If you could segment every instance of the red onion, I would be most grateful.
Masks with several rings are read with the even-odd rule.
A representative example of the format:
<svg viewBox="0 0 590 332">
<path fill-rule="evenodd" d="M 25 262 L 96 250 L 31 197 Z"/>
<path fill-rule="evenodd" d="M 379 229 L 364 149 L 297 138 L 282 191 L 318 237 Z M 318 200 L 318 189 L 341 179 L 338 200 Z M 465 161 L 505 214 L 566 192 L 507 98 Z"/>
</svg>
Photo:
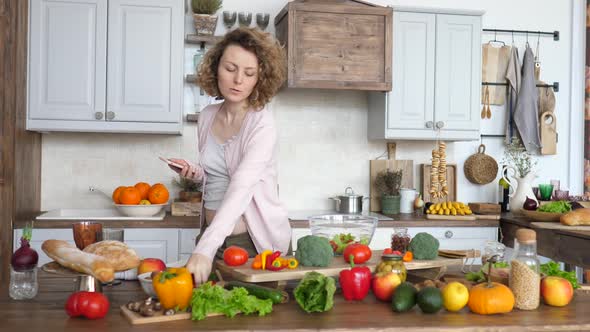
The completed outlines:
<svg viewBox="0 0 590 332">
<path fill-rule="evenodd" d="M 535 211 L 537 207 L 537 202 L 527 196 L 525 201 L 523 205 L 523 209 L 533 211 Z"/>
<path fill-rule="evenodd" d="M 16 271 L 20 271 L 29 270 L 36 267 L 38 262 L 38 255 L 36 251 L 30 247 L 29 241 L 30 241 L 32 233 L 32 228 L 26 227 L 23 232 L 23 236 L 21 238 L 21 246 L 14 252 L 12 256 L 11 263 L 12 268 Z"/>
</svg>

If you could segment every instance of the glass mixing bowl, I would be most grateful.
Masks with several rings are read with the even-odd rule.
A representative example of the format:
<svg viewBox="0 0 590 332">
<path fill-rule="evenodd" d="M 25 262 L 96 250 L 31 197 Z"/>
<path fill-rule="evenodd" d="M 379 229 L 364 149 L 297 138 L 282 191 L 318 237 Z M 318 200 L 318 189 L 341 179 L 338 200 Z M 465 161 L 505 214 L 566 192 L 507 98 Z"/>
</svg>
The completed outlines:
<svg viewBox="0 0 590 332">
<path fill-rule="evenodd" d="M 341 254 L 347 245 L 356 242 L 369 245 L 374 234 L 375 229 L 379 218 L 354 214 L 328 214 L 309 217 L 310 230 L 313 235 L 327 238 L 330 242 L 336 254 Z"/>
</svg>

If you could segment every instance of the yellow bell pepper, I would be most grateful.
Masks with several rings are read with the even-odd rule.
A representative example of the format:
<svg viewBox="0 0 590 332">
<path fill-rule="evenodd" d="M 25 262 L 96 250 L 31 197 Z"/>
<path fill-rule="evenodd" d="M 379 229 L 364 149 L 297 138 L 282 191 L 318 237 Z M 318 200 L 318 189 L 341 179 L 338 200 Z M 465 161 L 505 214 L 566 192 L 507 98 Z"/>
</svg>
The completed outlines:
<svg viewBox="0 0 590 332">
<path fill-rule="evenodd" d="M 265 250 L 260 254 L 261 256 L 262 270 L 265 270 L 266 268 L 266 257 L 273 254 L 273 251 L 271 250 Z"/>
<path fill-rule="evenodd" d="M 152 282 L 155 291 L 162 306 L 165 310 L 172 309 L 185 310 L 188 306 L 192 296 L 193 290 L 193 281 L 192 276 L 186 268 L 168 268 L 164 271 L 160 272 L 153 277 Z"/>
</svg>

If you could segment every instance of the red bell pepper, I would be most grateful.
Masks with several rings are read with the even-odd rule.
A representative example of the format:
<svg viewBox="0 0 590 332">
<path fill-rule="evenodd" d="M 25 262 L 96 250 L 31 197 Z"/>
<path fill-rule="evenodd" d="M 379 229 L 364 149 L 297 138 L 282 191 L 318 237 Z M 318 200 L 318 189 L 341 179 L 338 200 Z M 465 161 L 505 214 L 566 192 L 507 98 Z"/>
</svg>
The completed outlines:
<svg viewBox="0 0 590 332">
<path fill-rule="evenodd" d="M 339 275 L 343 295 L 346 300 L 363 300 L 367 295 L 371 285 L 371 271 L 367 266 L 357 267 L 354 266 L 354 257 L 350 257 L 350 261 L 351 269 L 341 271 Z"/>
<path fill-rule="evenodd" d="M 266 264 L 265 266 L 267 270 L 274 271 L 278 271 L 283 269 L 287 266 L 283 266 L 280 261 L 280 257 L 281 253 L 280 251 L 275 251 L 273 254 L 266 256 Z"/>
</svg>

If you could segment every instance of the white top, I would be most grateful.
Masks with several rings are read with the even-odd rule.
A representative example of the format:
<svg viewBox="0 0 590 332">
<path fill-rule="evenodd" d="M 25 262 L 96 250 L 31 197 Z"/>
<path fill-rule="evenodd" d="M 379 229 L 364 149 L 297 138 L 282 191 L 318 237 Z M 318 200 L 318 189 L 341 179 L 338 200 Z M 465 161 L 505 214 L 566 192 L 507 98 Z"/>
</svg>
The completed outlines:
<svg viewBox="0 0 590 332">
<path fill-rule="evenodd" d="M 233 140 L 236 136 L 234 136 L 222 144 L 218 142 L 216 136 L 215 138 L 210 132 L 202 158 L 202 163 L 207 179 L 204 190 L 204 207 L 209 210 L 217 210 L 222 202 L 230 180 L 224 153 L 225 146 Z"/>
</svg>

